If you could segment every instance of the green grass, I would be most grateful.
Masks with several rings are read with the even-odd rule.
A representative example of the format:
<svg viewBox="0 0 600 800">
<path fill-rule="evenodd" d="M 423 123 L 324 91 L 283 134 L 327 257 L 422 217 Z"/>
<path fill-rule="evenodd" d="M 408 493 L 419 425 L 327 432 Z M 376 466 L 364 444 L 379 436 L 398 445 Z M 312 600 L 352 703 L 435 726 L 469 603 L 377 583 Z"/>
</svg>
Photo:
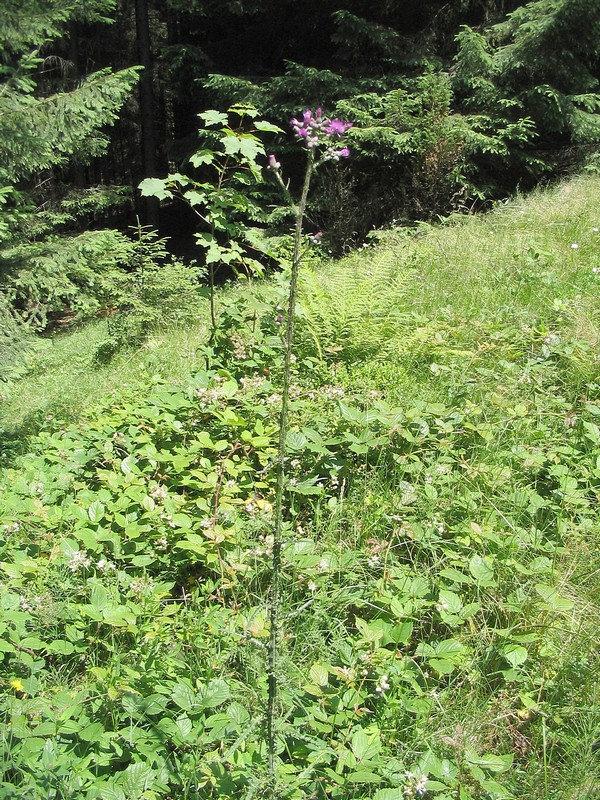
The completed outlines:
<svg viewBox="0 0 600 800">
<path fill-rule="evenodd" d="M 317 266 L 315 281 L 323 270 L 335 278 L 352 271 L 368 275 L 379 291 L 387 287 L 391 269 L 404 277 L 396 308 L 404 316 L 410 312 L 422 318 L 420 325 L 409 317 L 389 347 L 404 356 L 393 367 L 405 365 L 411 375 L 400 392 L 412 391 L 414 363 L 419 361 L 422 351 L 435 352 L 444 338 L 473 345 L 484 345 L 506 326 L 552 326 L 560 315 L 577 338 L 595 349 L 600 341 L 600 273 L 591 271 L 600 265 L 600 225 L 600 185 L 596 176 L 583 176 L 552 189 L 540 190 L 525 198 L 503 204 L 484 216 L 454 217 L 442 225 L 378 232 L 375 245 L 332 265 Z M 92 361 L 98 345 L 106 338 L 106 323 L 100 322 L 42 340 L 31 359 L 31 371 L 25 378 L 2 390 L 0 425 L 10 432 L 28 420 L 56 412 L 75 419 L 89 404 L 122 387 L 143 381 L 148 374 L 158 374 L 166 379 L 183 380 L 198 367 L 197 348 L 206 341 L 207 314 L 196 330 L 171 330 L 156 334 L 142 348 L 119 355 L 103 368 Z M 226 288 L 225 297 L 235 297 L 236 289 Z"/>
<path fill-rule="evenodd" d="M 308 493 L 290 492 L 291 511 L 284 549 L 281 740 L 283 797 L 395 800 L 411 795 L 406 770 L 422 770 L 453 788 L 432 784 L 425 799 L 505 800 L 593 800 L 600 796 L 600 709 L 598 683 L 600 643 L 600 268 L 600 179 L 586 176 L 502 205 L 485 216 L 457 217 L 436 226 L 379 232 L 374 244 L 344 259 L 304 269 L 294 377 L 292 475 Z M 5 386 L 0 423 L 12 446 L 33 452 L 3 476 L 5 609 L 7 626 L 20 606 L 28 636 L 74 640 L 83 656 L 53 655 L 35 674 L 43 690 L 29 710 L 49 724 L 35 739 L 51 736 L 55 697 L 82 691 L 84 725 L 101 725 L 104 745 L 85 738 L 61 751 L 74 769 L 84 755 L 97 759 L 99 780 L 133 780 L 135 769 L 154 769 L 150 798 L 251 798 L 264 789 L 259 713 L 264 704 L 264 653 L 272 475 L 269 471 L 269 422 L 276 421 L 278 368 L 271 350 L 254 366 L 230 360 L 232 373 L 256 372 L 255 386 L 232 384 L 209 408 L 195 373 L 203 368 L 206 320 L 195 329 L 166 331 L 101 367 L 92 358 L 105 333 L 101 322 L 41 342 L 24 377 Z M 228 681 L 237 728 L 209 738 L 223 721 L 212 709 L 203 716 L 186 707 L 187 678 L 194 691 L 215 679 Z M 162 713 L 173 763 L 180 757 L 170 790 L 160 788 L 155 758 L 165 755 L 157 717 L 136 715 L 139 704 L 156 692 L 166 698 Z M 119 613 L 135 614 L 136 629 L 105 626 L 89 611 L 96 584 L 112 586 Z M 68 570 L 74 540 L 83 551 L 120 560 L 120 575 Z M 150 580 L 171 582 L 170 593 L 155 602 L 132 588 Z M 36 745 L 17 735 L 10 743 L 22 764 L 36 763 Z M 42 597 L 73 624 L 69 627 L 28 608 Z M 1 676 L 6 688 L 35 669 L 25 658 Z M 264 323 L 276 314 L 276 288 L 264 285 Z M 213 511 L 226 533 L 218 546 L 205 533 Z M 232 333 L 254 347 L 258 333 L 242 323 Z M 251 293 L 228 287 L 223 304 L 247 300 Z M 188 452 L 198 435 L 225 442 Z M 5 712 L 13 725 L 23 725 L 19 709 L 6 702 Z M 370 740 L 378 756 L 361 758 Z M 195 739 L 180 738 L 189 720 Z M 449 651 L 427 651 L 450 640 Z M 35 638 L 25 647 L 45 652 Z"/>
<path fill-rule="evenodd" d="M 51 418 L 67 421 L 85 416 L 86 409 L 112 395 L 117 395 L 136 386 L 145 387 L 154 375 L 176 382 L 185 382 L 204 362 L 199 350 L 206 341 L 206 326 L 201 323 L 189 329 L 176 328 L 152 335 L 142 346 L 119 353 L 107 364 L 96 363 L 95 357 L 98 347 L 107 337 L 106 323 L 102 321 L 85 325 L 73 331 L 61 332 L 40 340 L 27 355 L 27 374 L 21 379 L 0 387 L 0 440 L 12 441 L 17 448 L 29 434 L 34 433 Z"/>
</svg>

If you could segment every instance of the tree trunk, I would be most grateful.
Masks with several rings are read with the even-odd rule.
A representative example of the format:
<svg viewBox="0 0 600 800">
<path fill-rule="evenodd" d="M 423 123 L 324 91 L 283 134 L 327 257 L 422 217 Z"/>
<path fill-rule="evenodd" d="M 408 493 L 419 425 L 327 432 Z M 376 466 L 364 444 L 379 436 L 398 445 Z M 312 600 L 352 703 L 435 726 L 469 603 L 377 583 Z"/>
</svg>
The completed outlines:
<svg viewBox="0 0 600 800">
<path fill-rule="evenodd" d="M 148 7 L 148 0 L 135 0 L 137 42 L 139 59 L 141 64 L 144 68 L 139 85 L 142 149 L 142 162 L 144 177 L 157 176 L 156 140 L 154 126 L 154 110 L 153 69 Z M 158 224 L 158 201 L 154 198 L 146 198 L 144 209 L 145 222 L 156 228 Z"/>
</svg>

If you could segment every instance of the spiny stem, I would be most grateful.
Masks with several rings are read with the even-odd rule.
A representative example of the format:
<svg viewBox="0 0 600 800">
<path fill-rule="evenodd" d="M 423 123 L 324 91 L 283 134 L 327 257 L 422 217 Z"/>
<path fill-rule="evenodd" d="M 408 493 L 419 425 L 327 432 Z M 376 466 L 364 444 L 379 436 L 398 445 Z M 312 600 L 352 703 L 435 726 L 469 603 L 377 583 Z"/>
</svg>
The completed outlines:
<svg viewBox="0 0 600 800">
<path fill-rule="evenodd" d="M 268 650 L 268 694 L 266 714 L 266 733 L 268 761 L 268 795 L 272 800 L 276 797 L 277 785 L 275 764 L 276 748 L 275 722 L 278 693 L 277 671 L 278 667 L 278 648 L 280 631 L 279 606 L 284 495 L 285 491 L 285 472 L 286 440 L 288 425 L 288 412 L 292 357 L 295 309 L 298 275 L 301 262 L 301 251 L 303 222 L 314 164 L 314 151 L 309 149 L 308 162 L 300 200 L 295 210 L 296 214 L 293 257 L 290 280 L 285 337 L 284 367 L 278 447 L 277 454 L 276 490 L 274 511 L 273 545 L 271 571 L 270 626 Z"/>
</svg>

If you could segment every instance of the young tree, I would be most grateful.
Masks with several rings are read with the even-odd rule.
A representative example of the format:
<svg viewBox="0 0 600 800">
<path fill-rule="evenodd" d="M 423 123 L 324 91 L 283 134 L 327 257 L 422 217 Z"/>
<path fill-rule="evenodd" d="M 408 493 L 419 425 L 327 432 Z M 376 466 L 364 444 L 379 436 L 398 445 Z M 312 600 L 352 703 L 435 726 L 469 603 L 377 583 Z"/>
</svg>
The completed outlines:
<svg viewBox="0 0 600 800">
<path fill-rule="evenodd" d="M 95 259 L 94 247 L 80 248 L 76 239 L 56 235 L 60 226 L 73 221 L 72 211 L 52 201 L 55 180 L 61 169 L 74 160 L 82 165 L 106 150 L 109 140 L 106 130 L 116 119 L 119 110 L 129 95 L 137 79 L 138 68 L 130 68 L 114 73 L 106 69 L 87 75 L 84 79 L 55 89 L 45 79 L 45 72 L 59 60 L 52 55 L 51 43 L 63 34 L 70 21 L 91 23 L 108 22 L 115 6 L 114 0 L 88 0 L 84 3 L 64 0 L 4 0 L 0 23 L 0 302 L 6 315 L 9 307 L 24 321 L 41 328 L 46 322 L 47 300 L 60 304 L 62 294 L 72 296 L 73 284 L 61 271 L 61 264 L 72 263 L 79 269 L 82 259 Z M 56 257 L 58 250 L 64 258 Z"/>
</svg>

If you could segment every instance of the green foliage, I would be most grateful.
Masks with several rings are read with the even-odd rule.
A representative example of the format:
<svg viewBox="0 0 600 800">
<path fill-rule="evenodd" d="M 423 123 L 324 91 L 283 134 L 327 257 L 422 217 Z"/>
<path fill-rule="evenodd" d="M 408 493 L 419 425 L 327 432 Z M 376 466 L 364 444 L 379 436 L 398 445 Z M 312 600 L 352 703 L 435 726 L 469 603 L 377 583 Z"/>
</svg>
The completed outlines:
<svg viewBox="0 0 600 800">
<path fill-rule="evenodd" d="M 31 345 L 31 337 L 28 333 L 14 316 L 11 306 L 0 296 L 0 382 L 19 375 L 18 362 Z"/>
<path fill-rule="evenodd" d="M 110 140 L 98 130 L 114 122 L 118 111 L 130 93 L 137 79 L 137 68 L 130 68 L 114 74 L 109 69 L 96 72 L 78 86 L 68 91 L 41 96 L 35 95 L 38 79 L 35 73 L 44 61 L 37 49 L 60 35 L 69 19 L 77 15 L 90 21 L 99 19 L 99 12 L 113 10 L 115 3 L 105 0 L 85 4 L 50 2 L 41 5 L 37 2 L 15 3 L 11 0 L 3 16 L 0 29 L 2 93 L 0 97 L 0 156 L 7 167 L 2 170 L 2 179 L 10 181 L 29 176 L 32 172 L 64 163 L 75 155 L 82 162 L 105 150 Z"/>
<path fill-rule="evenodd" d="M 117 231 L 105 230 L 88 232 L 72 237 L 50 236 L 39 242 L 18 243 L 0 252 L 0 268 L 3 276 L 5 298 L 31 329 L 43 330 L 47 325 L 50 317 L 66 311 L 74 314 L 89 315 L 103 307 L 103 298 L 110 295 L 110 288 L 129 258 L 129 241 Z"/>
<path fill-rule="evenodd" d="M 593 798 L 599 775 L 593 751 L 598 729 L 597 676 L 600 389 L 598 277 L 598 180 L 592 176 L 496 209 L 484 217 L 451 218 L 444 225 L 382 231 L 379 244 L 335 265 L 321 264 L 306 280 L 312 296 L 318 279 L 328 288 L 319 309 L 323 358 L 318 359 L 305 326 L 296 342 L 313 356 L 293 361 L 286 471 L 290 511 L 281 547 L 280 694 L 275 761 L 281 796 L 290 800 L 396 800 L 410 796 L 439 800 L 544 800 L 555 795 Z M 223 364 L 178 384 L 149 377 L 140 385 L 137 362 L 116 392 L 72 425 L 51 419 L 22 456 L 0 474 L 0 637 L 5 743 L 1 790 L 5 796 L 231 800 L 269 793 L 262 721 L 268 690 L 266 673 L 281 372 L 280 300 L 284 281 L 227 288 L 221 319 L 233 328 L 228 347 L 224 324 L 215 343 Z M 358 353 L 343 334 L 326 328 L 325 304 L 342 306 L 346 290 Z M 385 299 L 383 284 L 400 279 L 393 293 L 402 311 L 388 328 L 360 292 Z M 160 241 L 137 241 L 141 267 L 161 249 Z M 369 327 L 390 339 L 375 351 Z M 243 354 L 232 335 L 243 331 Z M 343 349 L 327 352 L 331 339 Z"/>
<path fill-rule="evenodd" d="M 476 198 L 483 198 L 498 191 L 498 183 L 488 183 L 493 166 L 502 164 L 508 170 L 534 136 L 534 127 L 527 117 L 506 118 L 515 104 L 503 100 L 482 73 L 480 60 L 487 55 L 480 42 L 462 32 L 455 76 L 431 69 L 417 78 L 411 87 L 396 89 L 381 96 L 377 94 L 360 95 L 337 104 L 338 112 L 358 121 L 359 125 L 350 135 L 360 164 L 368 165 L 383 160 L 386 169 L 378 179 L 386 181 L 391 195 L 383 201 L 404 215 L 426 216 L 435 213 L 446 213 L 453 208 L 465 209 Z M 467 113 L 456 113 L 455 88 L 469 97 Z"/>
<path fill-rule="evenodd" d="M 74 238 L 56 234 L 60 227 L 73 220 L 73 214 L 90 208 L 78 207 L 77 202 L 36 216 L 36 201 L 44 196 L 31 182 L 33 174 L 55 169 L 76 158 L 81 164 L 106 150 L 110 139 L 101 130 L 113 123 L 138 78 L 134 67 L 114 74 L 109 70 L 100 70 L 67 91 L 47 92 L 40 85 L 39 69 L 43 62 L 39 49 L 61 34 L 69 20 L 95 21 L 104 20 L 104 13 L 114 10 L 114 2 L 98 0 L 87 4 L 48 2 L 9 3 L 0 25 L 0 82 L 0 159 L 4 165 L 0 171 L 0 181 L 3 185 L 0 209 L 0 289 L 3 303 L 8 303 L 24 322 L 39 330 L 46 325 L 49 313 L 65 310 L 88 311 L 94 309 L 101 270 L 119 261 L 118 234 L 111 232 L 89 232 Z"/>
<path fill-rule="evenodd" d="M 353 156 L 345 189 L 345 229 L 340 228 L 341 213 L 324 184 L 322 195 L 314 199 L 311 207 L 324 231 L 337 226 L 335 247 L 339 253 L 364 239 L 370 229 L 397 219 L 429 218 L 457 210 L 465 211 L 488 200 L 506 196 L 518 185 L 529 188 L 540 179 L 577 163 L 598 140 L 598 22 L 600 15 L 598 0 L 540 0 L 506 5 L 478 2 L 451 3 L 440 8 L 430 2 L 393 8 L 386 4 L 338 9 L 331 15 L 335 26 L 326 55 L 285 62 L 285 72 L 262 80 L 247 78 L 258 70 L 247 70 L 240 75 L 211 74 L 204 86 L 222 104 L 231 99 L 252 103 L 283 125 L 300 104 L 321 105 L 355 122 Z"/>
<path fill-rule="evenodd" d="M 30 175 L 35 171 L 66 163 L 75 154 L 82 161 L 104 153 L 110 140 L 98 130 L 114 122 L 118 111 L 129 95 L 137 79 L 137 68 L 131 68 L 114 75 L 108 70 L 97 72 L 78 87 L 66 92 L 42 98 L 33 98 L 34 84 L 20 76 L 18 84 L 13 87 L 10 82 L 5 83 L 0 103 L 0 158 L 11 165 L 8 173 L 4 172 L 4 179 L 13 180 Z M 31 71 L 41 63 L 41 59 L 30 58 L 26 65 L 20 63 L 20 69 Z"/>
<path fill-rule="evenodd" d="M 203 228 L 196 236 L 198 244 L 204 251 L 204 262 L 208 268 L 210 278 L 211 316 L 214 332 L 217 326 L 214 296 L 214 282 L 216 273 L 223 265 L 236 274 L 262 274 L 262 264 L 254 255 L 258 241 L 248 223 L 264 220 L 264 214 L 258 201 L 257 189 L 263 182 L 261 158 L 266 155 L 260 136 L 279 132 L 279 128 L 265 121 L 256 119 L 258 112 L 251 106 L 233 106 L 226 114 L 213 110 L 203 112 L 199 115 L 205 126 L 199 133 L 204 146 L 189 158 L 189 166 L 197 171 L 198 178 L 179 173 L 171 174 L 164 179 L 146 178 L 140 185 L 142 196 L 151 196 L 163 200 L 175 199 L 184 202 L 194 210 Z M 229 116 L 236 116 L 237 122 L 235 127 L 228 123 Z"/>
<path fill-rule="evenodd" d="M 120 349 L 137 345 L 145 341 L 150 333 L 176 325 L 193 324 L 199 315 L 199 301 L 202 295 L 200 284 L 201 270 L 194 266 L 186 266 L 170 256 L 165 246 L 165 240 L 159 239 L 157 233 L 137 228 L 135 241 L 127 244 L 127 267 L 116 271 L 111 279 L 103 279 L 103 299 L 106 307 L 109 338 L 99 346 L 97 356 L 101 361 L 110 358 Z"/>
<path fill-rule="evenodd" d="M 598 39 L 600 32 L 600 5 L 597 0 L 537 0 L 511 12 L 506 20 L 493 28 L 491 34 L 499 45 L 496 58 L 502 84 L 511 88 L 523 102 L 526 110 L 535 120 L 541 133 L 546 136 L 562 134 L 572 141 L 598 141 L 600 132 L 599 125 L 600 97 L 597 92 L 599 76 L 594 68 L 598 53 Z"/>
<path fill-rule="evenodd" d="M 298 345 L 301 353 L 332 361 L 352 362 L 384 356 L 400 321 L 407 282 L 411 279 L 410 271 L 388 261 L 378 263 L 373 259 L 366 272 L 359 258 L 353 262 L 346 262 L 341 269 L 313 267 L 304 269 L 300 281 L 299 312 L 299 333 L 301 340 Z"/>
</svg>

